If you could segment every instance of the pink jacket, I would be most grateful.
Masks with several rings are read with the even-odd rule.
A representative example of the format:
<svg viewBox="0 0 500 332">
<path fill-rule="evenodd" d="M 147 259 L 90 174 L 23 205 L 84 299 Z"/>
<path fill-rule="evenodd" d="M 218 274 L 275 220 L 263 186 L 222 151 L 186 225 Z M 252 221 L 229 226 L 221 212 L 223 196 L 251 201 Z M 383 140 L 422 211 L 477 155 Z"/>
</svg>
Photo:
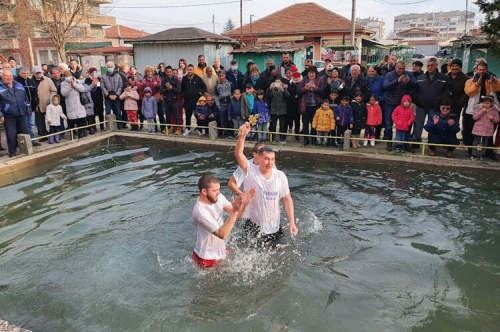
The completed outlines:
<svg viewBox="0 0 500 332">
<path fill-rule="evenodd" d="M 472 133 L 477 136 L 484 136 L 489 137 L 493 135 L 495 129 L 495 125 L 500 121 L 499 110 L 496 105 L 492 105 L 492 107 L 488 111 L 484 111 L 484 109 L 476 109 L 473 114 L 473 119 L 476 121 L 473 128 Z M 494 118 L 492 120 L 488 119 L 488 116 L 492 116 Z"/>
<path fill-rule="evenodd" d="M 410 95 L 406 95 L 402 97 L 401 105 L 397 107 L 394 111 L 392 115 L 392 120 L 395 124 L 397 130 L 408 131 L 410 127 L 414 122 L 415 118 L 412 107 L 404 108 L 403 104 L 405 100 L 409 100 L 411 105 L 412 101 Z"/>
<path fill-rule="evenodd" d="M 124 110 L 132 110 L 136 111 L 138 110 L 138 106 L 137 101 L 140 99 L 139 94 L 136 87 L 133 87 L 129 92 L 125 90 L 119 97 L 121 100 L 125 100 L 124 103 Z"/>
</svg>

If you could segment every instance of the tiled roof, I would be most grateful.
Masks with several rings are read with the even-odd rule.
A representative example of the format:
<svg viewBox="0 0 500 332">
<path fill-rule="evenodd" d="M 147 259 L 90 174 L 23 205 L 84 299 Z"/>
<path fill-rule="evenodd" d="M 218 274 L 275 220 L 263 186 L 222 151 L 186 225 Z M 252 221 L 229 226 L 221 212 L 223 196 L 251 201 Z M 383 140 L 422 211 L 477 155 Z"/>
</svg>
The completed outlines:
<svg viewBox="0 0 500 332">
<path fill-rule="evenodd" d="M 409 28 L 411 29 L 404 30 L 397 33 L 397 35 L 398 35 L 410 32 L 420 33 L 424 33 L 439 34 L 439 32 L 433 30 L 429 30 L 420 28 Z"/>
<path fill-rule="evenodd" d="M 308 3 L 302 3 L 294 4 L 264 17 L 253 22 L 252 27 L 252 33 L 256 36 L 260 36 L 282 34 L 291 34 L 329 32 L 350 32 L 351 26 L 351 21 L 346 18 L 327 9 L 315 3 L 310 2 Z M 240 36 L 240 28 L 236 28 L 223 34 L 236 38 Z M 250 24 L 243 25 L 243 35 L 250 35 Z M 356 23 L 356 32 L 369 30 L 360 25 Z"/>
<path fill-rule="evenodd" d="M 121 25 L 115 25 L 104 30 L 105 36 L 107 38 L 111 38 L 132 39 L 137 39 L 150 35 L 149 33 L 131 28 Z"/>
</svg>

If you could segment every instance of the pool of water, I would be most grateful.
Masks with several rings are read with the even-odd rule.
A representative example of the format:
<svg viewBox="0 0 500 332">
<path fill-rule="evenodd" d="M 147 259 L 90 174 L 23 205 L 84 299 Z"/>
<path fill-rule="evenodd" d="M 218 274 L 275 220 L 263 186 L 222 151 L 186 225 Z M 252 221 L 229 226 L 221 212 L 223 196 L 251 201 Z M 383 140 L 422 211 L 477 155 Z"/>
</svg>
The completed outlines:
<svg viewBox="0 0 500 332">
<path fill-rule="evenodd" d="M 267 252 L 250 249 L 240 243 L 239 225 L 228 241 L 234 250 L 228 261 L 214 270 L 199 270 L 189 259 L 196 239 L 190 213 L 198 195 L 196 181 L 203 172 L 212 171 L 223 181 L 223 194 L 230 195 L 225 184 L 235 167 L 232 150 L 210 152 L 203 148 L 176 147 L 163 144 L 124 144 L 117 142 L 102 145 L 90 151 L 62 160 L 50 170 L 24 181 L 0 189 L 0 318 L 35 331 L 269 331 L 497 331 L 500 324 L 500 181 L 498 175 L 480 171 L 425 170 L 399 165 L 389 166 L 363 162 L 343 162 L 333 159 L 318 161 L 280 154 L 276 155 L 278 167 L 287 173 L 294 200 L 300 235 L 294 240 L 287 236 L 278 250 Z"/>
</svg>

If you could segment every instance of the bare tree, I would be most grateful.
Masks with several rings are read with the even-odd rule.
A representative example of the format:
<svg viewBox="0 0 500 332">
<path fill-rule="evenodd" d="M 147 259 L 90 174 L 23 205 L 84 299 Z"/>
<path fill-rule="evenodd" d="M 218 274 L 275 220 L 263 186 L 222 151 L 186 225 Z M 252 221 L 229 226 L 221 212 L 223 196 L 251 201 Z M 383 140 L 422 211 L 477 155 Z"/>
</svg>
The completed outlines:
<svg viewBox="0 0 500 332">
<path fill-rule="evenodd" d="M 65 47 L 67 42 L 74 39 L 76 35 L 75 31 L 79 30 L 78 25 L 86 20 L 87 11 L 91 0 L 17 0 L 17 14 L 28 24 L 42 32 L 47 33 L 49 37 L 57 49 L 60 57 L 63 62 L 67 62 L 66 51 Z"/>
</svg>

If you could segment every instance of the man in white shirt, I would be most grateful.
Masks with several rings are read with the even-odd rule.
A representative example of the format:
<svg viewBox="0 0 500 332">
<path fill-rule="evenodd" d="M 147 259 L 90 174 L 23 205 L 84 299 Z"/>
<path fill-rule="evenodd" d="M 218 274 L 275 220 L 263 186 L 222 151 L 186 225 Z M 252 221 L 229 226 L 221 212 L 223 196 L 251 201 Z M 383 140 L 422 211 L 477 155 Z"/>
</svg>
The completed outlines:
<svg viewBox="0 0 500 332">
<path fill-rule="evenodd" d="M 290 225 L 290 232 L 291 236 L 295 236 L 299 233 L 295 223 L 293 200 L 291 196 L 286 175 L 274 167 L 275 163 L 275 154 L 271 147 L 266 146 L 259 149 L 258 157 L 259 155 L 258 165 L 254 165 L 248 161 L 244 154 L 244 149 L 245 137 L 250 131 L 250 125 L 248 122 L 240 127 L 239 135 L 235 150 L 235 157 L 241 170 L 245 176 L 244 183 L 245 190 L 250 190 L 254 189 L 256 192 L 254 199 L 249 203 L 249 217 L 250 219 L 244 227 L 245 231 L 251 235 L 261 238 L 263 242 L 273 244 L 277 242 L 282 235 L 280 220 L 280 209 L 279 202 L 282 198 Z"/>
<path fill-rule="evenodd" d="M 239 195 L 237 199 L 230 202 L 220 193 L 220 184 L 218 179 L 214 176 L 210 174 L 205 174 L 199 179 L 198 184 L 200 195 L 193 209 L 192 218 L 197 230 L 197 240 L 192 257 L 195 263 L 204 268 L 208 268 L 217 265 L 219 261 L 225 259 L 227 250 L 224 239 L 225 240 L 229 235 L 236 221 L 244 211 L 246 207 L 255 195 L 255 191 L 246 192 Z M 224 212 L 230 213 L 228 218 L 224 223 Z"/>
</svg>

